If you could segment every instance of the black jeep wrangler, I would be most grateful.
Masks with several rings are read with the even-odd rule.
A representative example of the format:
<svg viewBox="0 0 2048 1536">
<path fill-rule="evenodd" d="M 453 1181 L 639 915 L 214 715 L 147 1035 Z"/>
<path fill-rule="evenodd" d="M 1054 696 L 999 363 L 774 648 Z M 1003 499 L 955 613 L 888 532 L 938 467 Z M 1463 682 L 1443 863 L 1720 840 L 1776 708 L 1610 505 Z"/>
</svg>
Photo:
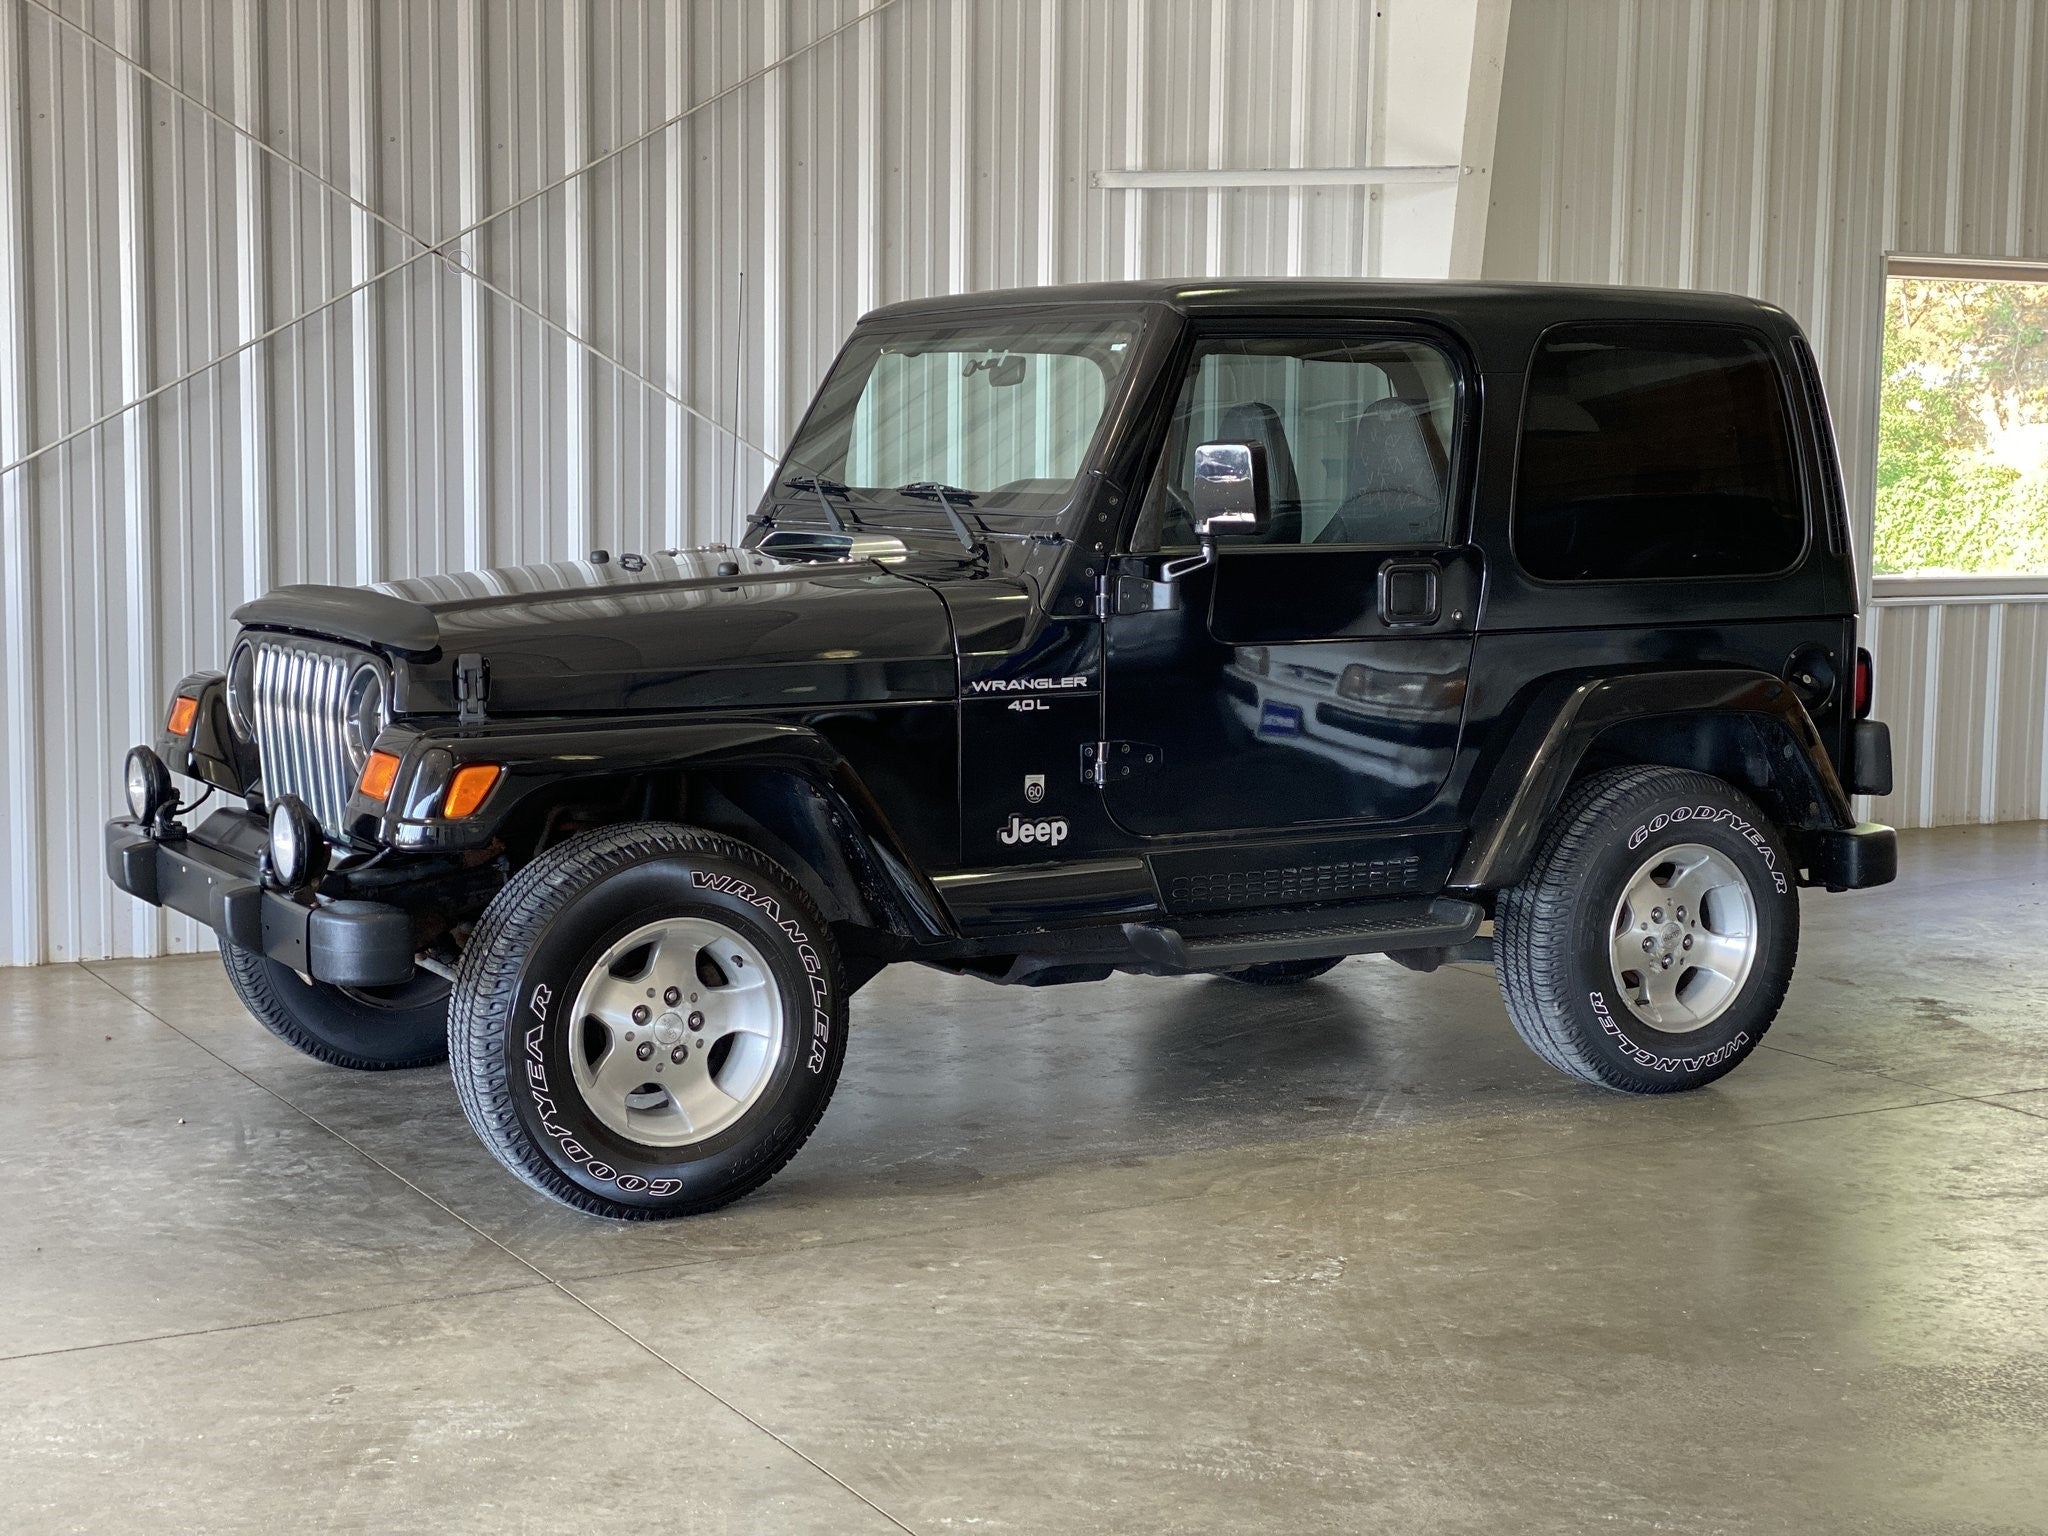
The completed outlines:
<svg viewBox="0 0 2048 1536">
<path fill-rule="evenodd" d="M 630 1218 L 702 1212 L 758 1187 L 798 1150 L 824 1111 L 846 1051 L 848 997 L 886 964 L 908 960 L 1018 986 L 1197 972 L 1259 987 L 1305 982 L 1353 955 L 1383 953 L 1413 968 L 1493 958 L 1513 1026 L 1553 1066 L 1599 1085 L 1648 1094 L 1708 1084 L 1752 1052 L 1784 998 L 1798 939 L 1799 887 L 1869 887 L 1895 875 L 1892 830 L 1855 821 L 1849 796 L 1889 790 L 1889 736 L 1874 720 L 1841 483 L 1814 357 L 1785 313 L 1731 296 L 1563 287 L 1289 282 L 1116 285 L 986 294 L 894 306 L 867 316 L 835 362 L 741 543 L 343 588 L 287 586 L 245 606 L 227 668 L 180 684 L 161 739 L 128 759 L 130 816 L 106 827 L 107 867 L 121 889 L 210 923 L 239 996 L 270 1030 L 320 1060 L 371 1070 L 451 1058 L 462 1105 L 489 1149 L 534 1188 L 585 1210 Z M 187 828 L 173 771 L 241 800 Z"/>
</svg>

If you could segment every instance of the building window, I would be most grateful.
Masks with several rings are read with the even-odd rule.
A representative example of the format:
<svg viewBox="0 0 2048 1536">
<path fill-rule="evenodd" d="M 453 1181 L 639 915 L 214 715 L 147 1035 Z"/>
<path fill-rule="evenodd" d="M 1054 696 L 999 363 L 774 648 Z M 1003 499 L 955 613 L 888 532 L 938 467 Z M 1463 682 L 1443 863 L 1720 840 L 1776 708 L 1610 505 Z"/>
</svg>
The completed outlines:
<svg viewBox="0 0 2048 1536">
<path fill-rule="evenodd" d="M 1514 514 L 1514 548 L 1523 567 L 1538 578 L 1557 581 L 1610 581 L 1770 574 L 1790 567 L 1806 547 L 1806 517 L 1780 373 L 1761 338 L 1733 325 L 1632 323 L 1558 326 L 1546 334 L 1532 363 L 1524 412 Z"/>
<path fill-rule="evenodd" d="M 2012 279 L 2013 268 L 1983 269 L 1939 262 L 1894 262 L 1886 282 L 1872 567 L 1877 575 L 1915 577 L 2002 577 L 2048 575 L 2048 268 L 2032 281 Z"/>
</svg>

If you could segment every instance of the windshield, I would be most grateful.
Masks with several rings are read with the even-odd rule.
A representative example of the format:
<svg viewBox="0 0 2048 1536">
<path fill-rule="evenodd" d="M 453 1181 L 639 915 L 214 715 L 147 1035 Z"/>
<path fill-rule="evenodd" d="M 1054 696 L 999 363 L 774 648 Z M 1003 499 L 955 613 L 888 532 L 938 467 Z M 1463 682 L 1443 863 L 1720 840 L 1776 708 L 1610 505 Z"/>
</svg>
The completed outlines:
<svg viewBox="0 0 2048 1536">
<path fill-rule="evenodd" d="M 932 516 L 935 488 L 976 513 L 1016 513 L 1043 518 L 1063 509 L 1136 342 L 1139 322 L 1127 312 L 1041 319 L 991 316 L 873 331 L 856 337 L 829 376 L 789 452 L 781 482 L 768 493 L 779 517 L 824 519 L 817 503 L 822 486 L 837 505 L 865 519 L 873 509 Z"/>
</svg>

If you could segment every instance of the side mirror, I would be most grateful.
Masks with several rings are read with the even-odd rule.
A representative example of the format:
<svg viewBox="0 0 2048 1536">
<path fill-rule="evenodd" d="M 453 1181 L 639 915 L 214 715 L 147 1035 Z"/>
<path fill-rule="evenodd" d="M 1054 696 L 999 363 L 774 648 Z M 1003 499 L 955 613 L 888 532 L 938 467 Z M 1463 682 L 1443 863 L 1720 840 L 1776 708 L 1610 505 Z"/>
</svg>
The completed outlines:
<svg viewBox="0 0 2048 1536">
<path fill-rule="evenodd" d="M 1218 441 L 1199 445 L 1195 450 L 1193 483 L 1191 489 L 1192 513 L 1197 534 L 1206 541 L 1221 533 L 1258 533 L 1269 525 L 1271 505 L 1265 450 L 1262 444 L 1242 441 Z"/>
</svg>

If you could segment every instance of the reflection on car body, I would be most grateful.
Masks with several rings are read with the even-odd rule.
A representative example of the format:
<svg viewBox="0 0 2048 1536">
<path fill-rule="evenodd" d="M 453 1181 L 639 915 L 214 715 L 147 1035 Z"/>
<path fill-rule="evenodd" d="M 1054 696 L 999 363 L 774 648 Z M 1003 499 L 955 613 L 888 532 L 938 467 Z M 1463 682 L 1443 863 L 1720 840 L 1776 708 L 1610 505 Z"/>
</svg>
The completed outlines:
<svg viewBox="0 0 2048 1536">
<path fill-rule="evenodd" d="M 1291 747 L 1399 787 L 1427 790 L 1442 782 L 1456 748 L 1466 686 L 1464 669 L 1469 647 L 1460 641 L 1367 641 L 1238 647 L 1224 674 L 1224 688 L 1236 719 L 1263 744 Z"/>
</svg>

